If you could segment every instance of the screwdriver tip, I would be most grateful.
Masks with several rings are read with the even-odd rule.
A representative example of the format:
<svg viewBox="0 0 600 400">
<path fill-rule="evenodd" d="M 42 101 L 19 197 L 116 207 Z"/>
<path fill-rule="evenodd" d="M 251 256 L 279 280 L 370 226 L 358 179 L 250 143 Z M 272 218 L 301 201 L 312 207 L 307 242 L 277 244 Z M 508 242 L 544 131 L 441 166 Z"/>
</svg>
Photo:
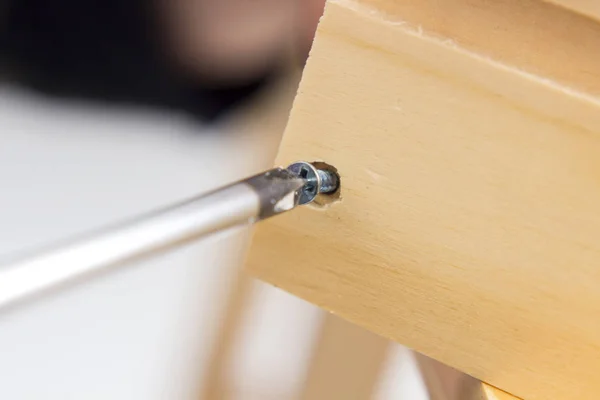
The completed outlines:
<svg viewBox="0 0 600 400">
<path fill-rule="evenodd" d="M 259 219 L 264 219 L 291 210 L 300 204 L 300 194 L 303 187 L 307 184 L 306 180 L 283 168 L 275 168 L 253 177 L 245 182 L 252 187 L 258 195 L 260 199 L 260 208 Z"/>
</svg>

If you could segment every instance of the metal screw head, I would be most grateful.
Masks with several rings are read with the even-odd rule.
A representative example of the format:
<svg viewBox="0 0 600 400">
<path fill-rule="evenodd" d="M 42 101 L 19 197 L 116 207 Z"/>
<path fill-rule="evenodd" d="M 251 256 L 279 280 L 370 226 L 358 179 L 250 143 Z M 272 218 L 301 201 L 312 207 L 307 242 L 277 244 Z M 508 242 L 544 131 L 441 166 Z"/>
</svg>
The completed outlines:
<svg viewBox="0 0 600 400">
<path fill-rule="evenodd" d="M 319 192 L 320 183 L 321 179 L 317 169 L 312 164 L 305 162 L 297 162 L 290 165 L 287 169 L 294 174 L 306 180 L 306 183 L 304 187 L 300 189 L 298 200 L 299 204 L 304 204 L 312 202 Z"/>
<path fill-rule="evenodd" d="M 306 162 L 297 162 L 290 165 L 287 169 L 294 174 L 305 180 L 306 184 L 300 190 L 298 196 L 298 204 L 306 204 L 311 202 L 316 198 L 319 193 L 327 193 L 336 192 L 339 182 L 337 175 L 330 171 L 324 170 L 320 170 L 310 163 Z"/>
</svg>

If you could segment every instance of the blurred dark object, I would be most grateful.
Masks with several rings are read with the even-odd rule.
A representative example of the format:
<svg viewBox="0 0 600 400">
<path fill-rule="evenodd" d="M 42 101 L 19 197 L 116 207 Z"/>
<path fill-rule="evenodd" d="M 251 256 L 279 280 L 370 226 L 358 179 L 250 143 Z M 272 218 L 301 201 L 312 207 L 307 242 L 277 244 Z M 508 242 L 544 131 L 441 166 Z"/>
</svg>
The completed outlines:
<svg viewBox="0 0 600 400">
<path fill-rule="evenodd" d="M 30 87 L 47 94 L 72 98 L 83 98 L 106 102 L 129 103 L 183 109 L 205 120 L 213 120 L 248 98 L 266 84 L 279 68 L 276 61 L 268 69 L 243 81 L 238 80 L 230 85 L 221 81 L 216 86 L 209 78 L 185 73 L 174 61 L 165 44 L 165 38 L 155 2 L 151 0 L 4 0 L 0 24 L 0 61 L 2 79 Z"/>
</svg>

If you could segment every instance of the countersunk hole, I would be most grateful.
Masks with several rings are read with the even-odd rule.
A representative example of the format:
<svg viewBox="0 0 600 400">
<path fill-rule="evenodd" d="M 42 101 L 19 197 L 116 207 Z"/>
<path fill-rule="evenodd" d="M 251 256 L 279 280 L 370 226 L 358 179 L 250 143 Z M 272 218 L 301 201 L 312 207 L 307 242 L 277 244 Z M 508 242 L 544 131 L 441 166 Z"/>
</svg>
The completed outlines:
<svg viewBox="0 0 600 400">
<path fill-rule="evenodd" d="M 342 181 L 337 169 L 333 166 L 324 162 L 319 161 L 315 161 L 311 163 L 315 168 L 322 170 L 327 171 L 334 173 L 337 177 L 338 181 L 338 186 L 336 191 L 331 193 L 326 194 L 322 193 L 317 196 L 311 204 L 312 205 L 318 207 L 324 207 L 341 200 L 341 189 Z"/>
</svg>

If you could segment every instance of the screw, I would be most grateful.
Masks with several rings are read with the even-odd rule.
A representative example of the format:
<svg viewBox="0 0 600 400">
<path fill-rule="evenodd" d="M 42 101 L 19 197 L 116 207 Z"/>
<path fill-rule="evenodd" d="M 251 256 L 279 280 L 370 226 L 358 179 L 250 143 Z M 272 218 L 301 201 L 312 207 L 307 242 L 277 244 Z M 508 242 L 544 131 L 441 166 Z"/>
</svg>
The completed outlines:
<svg viewBox="0 0 600 400">
<path fill-rule="evenodd" d="M 306 180 L 306 184 L 300 189 L 298 201 L 300 205 L 312 202 L 320 193 L 333 193 L 338 189 L 339 181 L 337 174 L 329 170 L 317 169 L 313 164 L 305 162 L 297 162 L 287 167 L 289 171 L 303 179 Z"/>
</svg>

